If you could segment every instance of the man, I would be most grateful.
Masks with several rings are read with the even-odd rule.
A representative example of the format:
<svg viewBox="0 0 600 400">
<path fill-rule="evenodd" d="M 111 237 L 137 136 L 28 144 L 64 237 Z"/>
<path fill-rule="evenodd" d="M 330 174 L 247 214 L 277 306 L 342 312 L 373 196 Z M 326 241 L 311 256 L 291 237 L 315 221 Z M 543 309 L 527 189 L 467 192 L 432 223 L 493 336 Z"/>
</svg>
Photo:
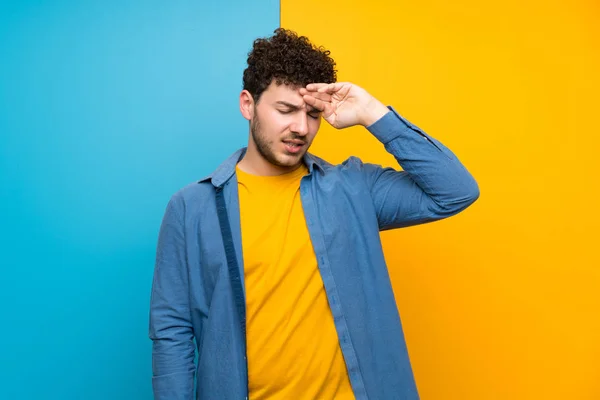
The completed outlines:
<svg viewBox="0 0 600 400">
<path fill-rule="evenodd" d="M 248 147 L 235 153 L 207 177 L 176 192 L 167 206 L 159 237 L 151 303 L 150 337 L 153 341 L 153 386 L 156 399 L 193 399 L 196 378 L 196 399 L 419 399 L 380 242 L 379 231 L 430 222 L 459 213 L 479 198 L 478 185 L 459 161 L 443 144 L 414 126 L 359 87 L 350 83 L 336 83 L 335 65 L 328 52 L 291 32 L 279 28 L 271 38 L 256 40 L 248 58 L 240 100 L 241 113 L 249 122 Z M 352 156 L 341 165 L 332 165 L 307 152 L 319 128 L 321 117 L 337 129 L 358 125 L 366 127 L 398 161 L 404 171 L 367 164 Z"/>
</svg>

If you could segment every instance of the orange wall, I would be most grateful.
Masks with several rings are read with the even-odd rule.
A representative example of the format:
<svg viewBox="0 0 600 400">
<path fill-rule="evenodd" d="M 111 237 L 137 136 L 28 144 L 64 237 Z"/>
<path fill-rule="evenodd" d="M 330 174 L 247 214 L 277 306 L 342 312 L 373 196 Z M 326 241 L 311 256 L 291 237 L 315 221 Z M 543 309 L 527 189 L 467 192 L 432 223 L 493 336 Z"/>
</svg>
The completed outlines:
<svg viewBox="0 0 600 400">
<path fill-rule="evenodd" d="M 453 399 L 553 399 L 568 400 L 600 399 L 600 261 L 597 229 L 600 221 L 599 178 L 600 127 L 596 119 L 600 112 L 600 6 L 595 1 L 503 2 L 462 1 L 457 3 L 437 0 L 419 2 L 315 0 L 300 1 L 282 0 L 282 26 L 299 32 L 330 49 L 339 66 L 339 79 L 359 84 L 452 149 L 479 181 L 482 197 L 470 208 L 452 219 L 382 234 L 385 250 L 422 400 Z M 311 151 L 336 163 L 354 154 L 369 162 L 396 165 L 376 140 L 360 127 L 338 132 L 324 125 Z"/>
</svg>

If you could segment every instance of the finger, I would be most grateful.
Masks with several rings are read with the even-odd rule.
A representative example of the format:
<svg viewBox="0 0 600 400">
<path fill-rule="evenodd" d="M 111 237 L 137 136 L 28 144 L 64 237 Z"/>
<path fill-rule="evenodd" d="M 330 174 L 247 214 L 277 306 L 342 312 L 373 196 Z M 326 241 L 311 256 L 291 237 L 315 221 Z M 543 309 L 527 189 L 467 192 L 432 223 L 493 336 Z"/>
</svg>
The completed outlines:
<svg viewBox="0 0 600 400">
<path fill-rule="evenodd" d="M 319 87 L 318 92 L 325 93 L 329 93 L 331 94 L 336 92 L 343 88 L 347 83 L 345 82 L 335 82 L 337 83 L 332 83 Z"/>
<path fill-rule="evenodd" d="M 327 83 L 311 83 L 306 86 L 306 89 L 309 91 L 318 91 L 321 87 L 326 86 L 329 84 Z"/>
<path fill-rule="evenodd" d="M 304 98 L 305 102 L 313 107 L 320 112 L 321 112 L 323 117 L 327 119 L 333 114 L 334 108 L 332 104 L 313 97 L 307 94 Z"/>
<path fill-rule="evenodd" d="M 309 105 L 320 111 L 324 111 L 326 107 L 327 106 L 325 105 L 330 103 L 324 101 L 324 100 L 317 98 L 311 95 L 303 95 L 303 100 Z"/>
<path fill-rule="evenodd" d="M 331 102 L 332 98 L 332 95 L 328 93 L 312 92 L 309 91 L 305 89 L 300 89 L 300 93 L 302 96 L 307 95 L 311 96 L 316 98 L 327 102 Z"/>
</svg>

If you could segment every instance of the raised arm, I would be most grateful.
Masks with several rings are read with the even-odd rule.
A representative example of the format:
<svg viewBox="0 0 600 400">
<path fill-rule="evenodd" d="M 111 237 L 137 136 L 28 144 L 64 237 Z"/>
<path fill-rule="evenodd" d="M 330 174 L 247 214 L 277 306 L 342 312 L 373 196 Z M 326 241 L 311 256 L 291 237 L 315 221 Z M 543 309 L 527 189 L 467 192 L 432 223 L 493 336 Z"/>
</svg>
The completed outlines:
<svg viewBox="0 0 600 400">
<path fill-rule="evenodd" d="M 306 103 L 322 111 L 323 118 L 334 127 L 340 129 L 355 125 L 362 125 L 383 143 L 387 151 L 393 155 L 404 170 L 400 171 L 371 164 L 361 164 L 376 209 L 380 230 L 402 227 L 434 221 L 451 216 L 465 209 L 479 197 L 479 189 L 475 180 L 453 153 L 442 144 L 400 116 L 394 109 L 386 107 L 362 88 L 347 82 L 329 84 L 320 83 L 307 85 L 301 92 Z"/>
</svg>

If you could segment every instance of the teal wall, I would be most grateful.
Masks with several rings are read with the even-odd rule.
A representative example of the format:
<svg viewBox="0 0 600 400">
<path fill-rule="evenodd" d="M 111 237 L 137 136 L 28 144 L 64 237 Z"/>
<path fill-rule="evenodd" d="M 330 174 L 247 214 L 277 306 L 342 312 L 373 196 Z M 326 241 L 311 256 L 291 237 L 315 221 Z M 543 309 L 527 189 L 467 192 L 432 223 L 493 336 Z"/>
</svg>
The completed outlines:
<svg viewBox="0 0 600 400">
<path fill-rule="evenodd" d="M 157 234 L 162 214 L 172 192 L 208 173 L 233 151 L 247 142 L 247 122 L 239 115 L 238 98 L 246 56 L 254 38 L 270 34 L 279 24 L 279 2 L 270 0 L 246 1 L 54 1 L 0 1 L 0 399 L 151 399 L 151 343 L 148 337 L 148 308 Z"/>
</svg>

